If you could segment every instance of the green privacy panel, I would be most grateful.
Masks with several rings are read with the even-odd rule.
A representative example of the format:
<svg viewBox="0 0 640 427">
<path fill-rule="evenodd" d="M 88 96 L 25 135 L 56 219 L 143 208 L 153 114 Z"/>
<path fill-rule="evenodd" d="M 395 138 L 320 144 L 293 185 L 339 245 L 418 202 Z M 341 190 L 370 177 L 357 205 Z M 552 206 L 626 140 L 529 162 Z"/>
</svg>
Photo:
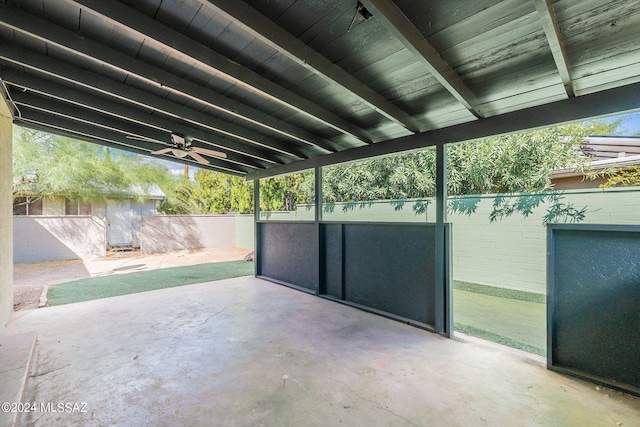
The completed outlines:
<svg viewBox="0 0 640 427">
<path fill-rule="evenodd" d="M 291 223 L 264 222 L 259 224 L 261 236 L 260 247 L 261 254 L 260 259 L 260 271 L 262 276 L 284 282 L 315 291 L 318 285 L 318 270 L 316 225 L 312 223 L 290 222 Z"/>
<path fill-rule="evenodd" d="M 551 225 L 549 229 L 548 298 L 548 364 L 550 368 L 586 377 L 637 394 L 640 389 L 640 226 L 576 225 Z"/>
<path fill-rule="evenodd" d="M 344 280 L 345 300 L 430 325 L 435 325 L 435 226 L 428 224 L 387 224 L 383 223 L 369 224 L 348 223 L 344 225 Z"/>
</svg>

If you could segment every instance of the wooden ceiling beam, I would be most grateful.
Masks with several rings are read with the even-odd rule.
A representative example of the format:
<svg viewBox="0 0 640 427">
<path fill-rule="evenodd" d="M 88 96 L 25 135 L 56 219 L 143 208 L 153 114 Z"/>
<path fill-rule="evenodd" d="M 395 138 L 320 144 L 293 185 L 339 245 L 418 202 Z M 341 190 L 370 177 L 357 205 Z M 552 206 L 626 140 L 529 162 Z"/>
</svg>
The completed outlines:
<svg viewBox="0 0 640 427">
<path fill-rule="evenodd" d="M 153 151 L 172 147 L 170 139 L 170 132 L 119 119 L 112 116 L 101 114 L 93 110 L 83 108 L 57 100 L 36 95 L 31 92 L 18 92 L 12 93 L 12 99 L 19 108 L 25 107 L 57 116 L 74 120 L 108 130 L 121 133 L 133 145 L 142 145 L 137 142 L 149 142 L 145 146 Z M 220 160 L 241 166 L 245 172 L 261 169 L 262 165 L 233 153 L 225 153 L 228 157 Z M 205 144 L 196 142 L 191 145 L 206 148 Z M 150 141 L 134 139 L 140 137 Z"/>
<path fill-rule="evenodd" d="M 313 102 L 282 87 L 255 72 L 248 69 L 186 36 L 119 2 L 99 0 L 66 0 L 85 11 L 92 13 L 101 19 L 111 22 L 129 32 L 135 33 L 146 40 L 153 41 L 171 52 L 175 58 L 197 63 L 222 79 L 228 81 L 293 111 L 304 114 L 310 119 L 317 121 L 342 133 L 350 135 L 364 142 L 375 142 L 373 136 L 367 131 L 341 118 Z"/>
<path fill-rule="evenodd" d="M 90 91 L 94 91 L 108 97 L 131 103 L 145 109 L 159 112 L 174 118 L 184 120 L 227 136 L 302 159 L 310 157 L 318 153 L 313 151 L 310 146 L 302 146 L 298 143 L 281 141 L 266 136 L 229 122 L 219 119 L 125 84 L 120 83 L 97 74 L 71 65 L 48 56 L 21 48 L 0 43 L 0 59 L 19 65 L 31 70 L 62 79 L 71 83 L 79 85 Z"/>
<path fill-rule="evenodd" d="M 22 115 L 15 119 L 15 123 L 21 126 L 29 127 L 90 142 L 108 146 L 143 155 L 149 156 L 153 148 L 146 148 L 141 144 L 133 144 L 131 140 L 127 139 L 120 133 L 95 126 L 64 117 L 58 116 L 28 108 L 23 108 Z M 229 166 L 216 159 L 210 159 L 210 164 L 206 165 L 185 158 L 179 159 L 165 155 L 166 160 L 218 171 L 239 176 L 245 176 L 246 172 Z"/>
<path fill-rule="evenodd" d="M 558 71 L 566 92 L 569 97 L 574 97 L 575 93 L 566 52 L 562 39 L 562 35 L 557 22 L 557 19 L 550 0 L 532 0 L 537 11 L 548 42 Z"/>
<path fill-rule="evenodd" d="M 200 85 L 158 68 L 70 31 L 16 8 L 8 6 L 0 9 L 0 26 L 10 29 L 36 39 L 56 46 L 105 66 L 137 77 L 152 85 L 170 90 L 179 95 L 226 114 L 231 119 L 237 118 L 262 127 L 271 132 L 308 144 L 317 146 L 328 152 L 339 151 L 339 147 L 334 143 L 319 137 L 303 129 L 264 113 Z"/>
<path fill-rule="evenodd" d="M 310 70 L 332 84 L 336 84 L 352 94 L 381 115 L 415 133 L 422 131 L 423 126 L 409 114 L 364 84 L 340 67 L 335 64 L 244 2 L 236 0 L 208 0 L 209 3 L 215 5 L 216 9 L 230 20 L 247 31 L 255 37 L 268 45 L 296 63 Z"/>
<path fill-rule="evenodd" d="M 361 0 L 361 2 L 373 16 L 408 49 L 438 81 L 441 85 L 473 114 L 478 118 L 484 117 L 483 107 L 481 102 L 436 50 L 426 39 L 406 15 L 390 0 Z"/>
<path fill-rule="evenodd" d="M 162 130 L 168 133 L 175 132 L 184 134 L 229 153 L 235 153 L 244 157 L 253 159 L 261 168 L 291 162 L 292 158 L 248 144 L 230 140 L 208 130 L 169 119 L 159 114 L 151 114 L 125 104 L 115 102 L 84 92 L 64 86 L 4 67 L 0 72 L 0 78 L 11 87 L 15 87 L 16 91 L 26 91 L 78 106 L 85 109 Z"/>
</svg>

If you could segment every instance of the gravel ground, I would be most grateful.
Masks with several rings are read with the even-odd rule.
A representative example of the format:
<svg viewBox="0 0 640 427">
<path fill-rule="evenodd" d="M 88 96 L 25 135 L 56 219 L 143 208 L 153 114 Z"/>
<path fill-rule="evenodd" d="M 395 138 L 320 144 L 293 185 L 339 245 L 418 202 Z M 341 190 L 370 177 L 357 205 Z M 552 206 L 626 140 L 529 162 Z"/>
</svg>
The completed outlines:
<svg viewBox="0 0 640 427">
<path fill-rule="evenodd" d="M 14 311 L 26 310 L 35 309 L 39 307 L 40 298 L 45 286 L 15 286 L 14 289 Z"/>
<path fill-rule="evenodd" d="M 50 261 L 35 263 L 22 263 L 14 264 L 14 311 L 34 309 L 38 308 L 43 290 L 51 286 L 80 279 L 115 274 L 125 274 L 130 272 L 151 270 L 208 263 L 243 260 L 252 250 L 237 248 L 207 248 L 196 250 L 186 250 L 147 255 L 143 255 L 139 252 L 110 254 L 106 257 L 87 260 L 76 260 Z"/>
</svg>

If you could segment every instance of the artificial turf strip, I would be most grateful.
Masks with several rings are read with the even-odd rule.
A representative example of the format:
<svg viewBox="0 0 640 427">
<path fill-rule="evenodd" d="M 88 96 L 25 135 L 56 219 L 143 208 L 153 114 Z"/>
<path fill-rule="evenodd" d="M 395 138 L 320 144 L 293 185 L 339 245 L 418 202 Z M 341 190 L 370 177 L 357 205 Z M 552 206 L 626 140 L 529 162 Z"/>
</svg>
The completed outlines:
<svg viewBox="0 0 640 427">
<path fill-rule="evenodd" d="M 212 281 L 250 275 L 254 275 L 254 263 L 245 261 L 233 261 L 229 262 L 201 264 L 192 266 L 170 268 L 124 274 L 119 274 L 78 280 L 50 287 L 47 296 L 47 306 L 54 306 L 154 290 Z"/>
<path fill-rule="evenodd" d="M 486 340 L 490 341 L 532 353 L 542 356 L 546 356 L 546 350 L 541 348 L 512 339 L 493 332 L 488 331 L 468 325 L 462 324 L 455 322 L 454 330 L 470 335 Z"/>
<path fill-rule="evenodd" d="M 459 281 L 453 281 L 453 288 L 462 290 L 496 297 L 505 298 L 537 303 L 546 303 L 546 295 L 528 292 L 509 289 L 495 287 Z"/>
</svg>

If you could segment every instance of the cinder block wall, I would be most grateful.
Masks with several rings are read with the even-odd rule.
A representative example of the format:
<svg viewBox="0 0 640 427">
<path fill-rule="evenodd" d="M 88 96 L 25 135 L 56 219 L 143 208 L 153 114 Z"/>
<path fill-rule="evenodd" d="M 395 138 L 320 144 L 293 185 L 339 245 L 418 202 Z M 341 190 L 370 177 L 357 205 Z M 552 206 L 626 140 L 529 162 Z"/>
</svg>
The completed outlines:
<svg viewBox="0 0 640 427">
<path fill-rule="evenodd" d="M 254 249 L 255 236 L 254 215 L 235 215 L 235 247 L 249 249 Z"/>
<path fill-rule="evenodd" d="M 547 235 L 543 220 L 551 203 L 542 200 L 543 195 L 532 197 L 541 200 L 539 205 L 526 217 L 517 212 L 492 223 L 489 218 L 497 195 L 475 195 L 449 198 L 449 206 L 459 206 L 448 213 L 448 222 L 453 223 L 453 280 L 519 290 L 542 294 L 546 293 L 546 253 Z M 569 190 L 562 192 L 560 202 L 578 209 L 587 208 L 583 223 L 614 224 L 640 224 L 640 187 Z M 426 212 L 418 213 L 414 210 L 415 200 L 399 201 L 376 201 L 360 203 L 340 203 L 324 206 L 323 221 L 435 222 L 435 201 L 427 199 Z M 309 207 L 304 205 L 292 212 L 263 213 L 262 217 L 274 220 L 309 220 Z M 518 201 L 518 195 L 504 196 L 504 202 L 509 205 Z M 461 211 L 462 206 L 466 208 L 466 212 Z M 556 222 L 566 222 L 561 218 Z"/>
<path fill-rule="evenodd" d="M 16 237 L 13 248 L 14 263 L 36 262 L 54 260 L 85 259 L 106 256 L 106 224 L 101 220 L 94 217 L 86 216 L 16 216 L 13 220 L 13 232 Z"/>
<path fill-rule="evenodd" d="M 447 218 L 453 225 L 453 276 L 455 280 L 546 294 L 546 257 L 547 231 L 542 219 L 550 206 L 549 202 L 542 203 L 526 217 L 517 213 L 491 223 L 489 217 L 496 196 L 481 196 L 478 202 L 476 211 L 468 215 L 460 213 L 450 213 Z M 613 189 L 567 190 L 562 196 L 561 204 L 572 204 L 575 209 L 586 208 L 583 224 L 595 223 L 600 224 L 640 224 L 640 188 L 628 188 L 626 189 Z M 508 197 L 507 203 L 515 202 L 515 197 Z M 557 222 L 570 222 L 561 218 Z"/>
<path fill-rule="evenodd" d="M 12 115 L 4 99 L 0 95 L 0 333 L 2 332 L 13 310 L 13 254 L 12 247 L 13 243 L 12 214 Z"/>
<path fill-rule="evenodd" d="M 236 230 L 235 215 L 168 215 L 164 216 L 143 217 L 141 228 L 141 253 L 146 254 L 161 252 L 212 247 L 236 247 Z"/>
</svg>

